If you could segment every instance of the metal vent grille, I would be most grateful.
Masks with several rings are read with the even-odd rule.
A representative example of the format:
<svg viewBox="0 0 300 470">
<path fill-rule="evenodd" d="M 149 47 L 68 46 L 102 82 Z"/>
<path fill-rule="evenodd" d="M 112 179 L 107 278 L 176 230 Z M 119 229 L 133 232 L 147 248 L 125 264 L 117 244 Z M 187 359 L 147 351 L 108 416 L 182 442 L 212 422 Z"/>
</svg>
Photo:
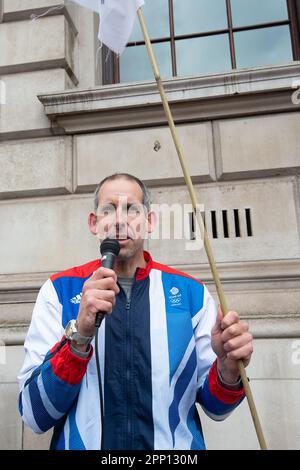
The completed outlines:
<svg viewBox="0 0 300 470">
<path fill-rule="evenodd" d="M 203 220 L 208 233 L 208 237 L 214 239 L 221 239 L 246 238 L 253 237 L 252 213 L 250 208 L 244 208 L 242 209 L 230 209 L 206 211 L 202 213 Z M 190 220 L 190 240 L 196 240 L 196 222 L 194 213 L 190 213 L 189 222 Z"/>
</svg>

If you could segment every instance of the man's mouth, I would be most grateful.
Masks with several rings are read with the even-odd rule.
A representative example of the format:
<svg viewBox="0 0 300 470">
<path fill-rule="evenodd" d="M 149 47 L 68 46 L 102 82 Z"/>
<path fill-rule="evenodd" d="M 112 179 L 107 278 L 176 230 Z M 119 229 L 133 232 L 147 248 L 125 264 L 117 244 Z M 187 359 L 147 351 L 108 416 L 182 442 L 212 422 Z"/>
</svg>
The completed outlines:
<svg viewBox="0 0 300 470">
<path fill-rule="evenodd" d="M 122 246 L 123 245 L 127 243 L 131 240 L 133 239 L 130 236 L 126 235 L 117 234 L 116 237 L 116 238 Z"/>
<path fill-rule="evenodd" d="M 118 240 L 122 240 L 131 239 L 131 237 L 129 235 L 125 234 L 116 234 L 116 239 Z"/>
</svg>

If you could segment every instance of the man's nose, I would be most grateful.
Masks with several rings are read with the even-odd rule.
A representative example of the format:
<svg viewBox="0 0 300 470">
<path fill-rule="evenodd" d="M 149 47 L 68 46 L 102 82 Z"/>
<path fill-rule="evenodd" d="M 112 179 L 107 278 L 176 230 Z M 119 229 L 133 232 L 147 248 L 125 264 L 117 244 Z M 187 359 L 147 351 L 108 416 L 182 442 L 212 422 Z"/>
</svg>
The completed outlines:
<svg viewBox="0 0 300 470">
<path fill-rule="evenodd" d="M 121 226 L 123 226 L 127 224 L 127 212 L 124 208 L 120 207 L 119 207 L 116 212 L 116 225 Z"/>
</svg>

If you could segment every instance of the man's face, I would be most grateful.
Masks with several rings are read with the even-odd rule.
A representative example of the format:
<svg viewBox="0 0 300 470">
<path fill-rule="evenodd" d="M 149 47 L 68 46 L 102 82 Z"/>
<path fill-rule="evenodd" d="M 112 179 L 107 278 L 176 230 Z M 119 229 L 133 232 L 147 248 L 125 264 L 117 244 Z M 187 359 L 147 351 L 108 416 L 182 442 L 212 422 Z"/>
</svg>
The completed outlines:
<svg viewBox="0 0 300 470">
<path fill-rule="evenodd" d="M 90 223 L 91 231 L 98 236 L 101 241 L 106 238 L 114 238 L 118 239 L 121 247 L 119 258 L 127 259 L 132 257 L 137 253 L 143 249 L 144 240 L 149 229 L 148 222 L 149 216 L 146 209 L 143 205 L 143 194 L 139 185 L 134 181 L 121 178 L 105 182 L 99 192 L 99 202 L 96 216 L 93 220 L 93 230 Z"/>
</svg>

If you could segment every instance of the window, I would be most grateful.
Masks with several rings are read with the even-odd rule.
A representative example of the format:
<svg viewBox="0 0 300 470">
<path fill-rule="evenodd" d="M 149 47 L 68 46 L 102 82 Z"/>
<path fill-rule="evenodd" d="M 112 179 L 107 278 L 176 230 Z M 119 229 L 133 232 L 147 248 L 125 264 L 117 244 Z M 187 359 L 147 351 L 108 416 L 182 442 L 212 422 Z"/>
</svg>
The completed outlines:
<svg viewBox="0 0 300 470">
<path fill-rule="evenodd" d="M 162 77 L 164 78 L 220 72 L 247 67 L 288 63 L 300 59 L 299 33 L 300 15 L 300 0 L 148 0 L 143 8 L 146 21 Z M 136 20 L 135 27 L 126 50 L 120 58 L 113 56 L 113 60 L 107 60 L 107 51 L 103 50 L 104 58 L 104 83 L 128 82 L 152 79 L 153 77 L 138 20 Z"/>
</svg>

